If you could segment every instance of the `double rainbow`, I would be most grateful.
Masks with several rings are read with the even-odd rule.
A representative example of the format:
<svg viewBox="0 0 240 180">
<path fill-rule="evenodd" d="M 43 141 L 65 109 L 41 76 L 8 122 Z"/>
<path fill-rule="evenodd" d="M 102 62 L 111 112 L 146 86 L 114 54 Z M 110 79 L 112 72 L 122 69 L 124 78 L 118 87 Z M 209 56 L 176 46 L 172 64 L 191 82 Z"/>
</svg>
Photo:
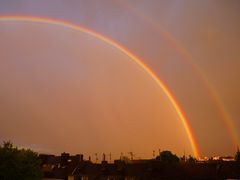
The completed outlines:
<svg viewBox="0 0 240 180">
<path fill-rule="evenodd" d="M 232 143 L 233 146 L 237 146 L 240 142 L 240 140 L 238 132 L 233 122 L 229 113 L 224 106 L 224 104 L 221 98 L 212 84 L 208 78 L 203 72 L 200 67 L 196 64 L 193 58 L 190 53 L 186 51 L 180 43 L 174 38 L 172 34 L 165 30 L 160 24 L 150 17 L 143 13 L 129 2 L 119 1 L 117 2 L 122 5 L 126 9 L 127 9 L 142 20 L 147 23 L 148 23 L 148 26 L 152 26 L 162 37 L 166 39 L 170 46 L 182 57 L 181 59 L 187 63 L 190 66 L 204 86 L 203 86 L 209 94 L 210 97 L 214 102 L 216 106 L 226 128 L 231 139 Z"/>
</svg>

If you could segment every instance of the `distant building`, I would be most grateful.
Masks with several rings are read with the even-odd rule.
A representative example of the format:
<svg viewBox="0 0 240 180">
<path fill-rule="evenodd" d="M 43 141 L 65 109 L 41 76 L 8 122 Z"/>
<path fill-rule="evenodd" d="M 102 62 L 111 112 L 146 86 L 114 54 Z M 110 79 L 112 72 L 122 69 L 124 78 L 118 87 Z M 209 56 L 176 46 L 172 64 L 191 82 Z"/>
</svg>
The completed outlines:
<svg viewBox="0 0 240 180">
<path fill-rule="evenodd" d="M 204 161 L 204 163 L 189 163 L 185 162 L 173 163 L 165 163 L 158 160 L 132 160 L 127 163 L 121 160 L 115 160 L 114 163 L 109 163 L 106 161 L 104 161 L 100 164 L 93 163 L 87 159 L 87 161 L 83 159 L 83 155 L 78 155 L 72 156 L 67 153 L 62 153 L 61 156 L 47 155 L 41 155 L 38 157 L 42 160 L 42 164 L 41 168 L 44 173 L 44 180 L 52 179 L 75 180 L 93 180 L 97 179 L 104 180 L 137 180 L 142 179 L 144 180 L 155 179 L 159 180 L 164 179 L 166 180 L 171 179 L 205 180 L 203 179 L 240 179 L 240 163 L 235 161 L 224 161 L 225 159 L 215 161 Z M 231 159 L 230 157 L 226 159 Z"/>
</svg>

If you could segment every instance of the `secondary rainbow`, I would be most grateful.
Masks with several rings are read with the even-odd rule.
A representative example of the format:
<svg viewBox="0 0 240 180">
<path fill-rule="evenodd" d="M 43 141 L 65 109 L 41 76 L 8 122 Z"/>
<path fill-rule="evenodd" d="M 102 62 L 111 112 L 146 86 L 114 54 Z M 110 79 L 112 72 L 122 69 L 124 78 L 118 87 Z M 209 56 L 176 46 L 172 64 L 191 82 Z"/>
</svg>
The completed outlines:
<svg viewBox="0 0 240 180">
<path fill-rule="evenodd" d="M 208 91 L 211 98 L 215 103 L 217 108 L 218 108 L 219 112 L 222 117 L 223 122 L 229 134 L 232 141 L 232 144 L 235 148 L 240 142 L 239 136 L 234 124 L 229 114 L 225 108 L 223 103 L 220 97 L 214 87 L 210 82 L 209 80 L 201 70 L 199 66 L 194 62 L 189 52 L 186 51 L 177 41 L 173 36 L 172 34 L 167 31 L 157 22 L 145 14 L 143 13 L 138 9 L 131 5 L 131 4 L 132 3 L 119 1 L 118 3 L 120 3 L 127 9 L 146 22 L 157 30 L 169 43 L 171 45 L 187 64 L 191 66 L 195 73 L 204 85 L 205 89 Z"/>
<path fill-rule="evenodd" d="M 0 22 L 3 21 L 13 21 L 32 22 L 50 24 L 59 26 L 63 26 L 69 28 L 79 31 L 80 31 L 94 37 L 108 44 L 122 52 L 122 53 L 126 55 L 134 62 L 142 68 L 145 72 L 151 76 L 151 77 L 158 85 L 165 94 L 167 98 L 168 98 L 176 112 L 183 125 L 187 135 L 193 152 L 196 157 L 199 157 L 199 153 L 198 150 L 197 145 L 193 136 L 193 134 L 189 125 L 187 119 L 184 114 L 172 93 L 170 91 L 167 87 L 159 77 L 141 60 L 135 55 L 133 54 L 128 50 L 116 42 L 98 33 L 84 27 L 62 20 L 47 18 L 40 17 L 26 16 L 0 16 Z"/>
<path fill-rule="evenodd" d="M 150 23 L 155 25 L 172 46 L 179 54 L 185 62 L 191 66 L 195 73 L 204 85 L 205 88 L 208 92 L 210 96 L 215 103 L 218 109 L 223 121 L 225 126 L 232 141 L 232 145 L 236 147 L 239 143 L 240 142 L 238 136 L 237 132 L 228 112 L 227 112 L 221 99 L 217 92 L 207 77 L 201 70 L 193 60 L 193 59 L 189 53 L 178 43 L 170 33 L 165 30 L 148 18 L 146 16 L 146 18 L 149 22 Z"/>
</svg>

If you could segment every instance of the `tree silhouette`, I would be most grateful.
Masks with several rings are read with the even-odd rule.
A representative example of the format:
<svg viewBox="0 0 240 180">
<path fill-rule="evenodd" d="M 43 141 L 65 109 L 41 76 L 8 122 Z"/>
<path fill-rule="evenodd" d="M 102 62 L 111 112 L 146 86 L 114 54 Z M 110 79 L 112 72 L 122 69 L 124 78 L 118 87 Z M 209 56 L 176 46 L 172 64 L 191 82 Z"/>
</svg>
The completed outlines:
<svg viewBox="0 0 240 180">
<path fill-rule="evenodd" d="M 157 160 L 168 163 L 172 163 L 179 162 L 179 158 L 174 154 L 170 151 L 162 151 L 159 156 L 156 157 Z"/>
<path fill-rule="evenodd" d="M 197 160 L 195 160 L 197 159 L 192 156 L 190 154 L 189 157 L 188 157 L 186 162 L 192 164 L 196 163 Z"/>
<path fill-rule="evenodd" d="M 240 153 L 239 148 L 238 146 L 237 151 L 235 155 L 235 160 L 239 162 L 240 160 Z"/>
<path fill-rule="evenodd" d="M 128 163 L 131 161 L 129 157 L 125 156 L 122 156 L 120 160 L 125 163 L 127 164 Z"/>
<path fill-rule="evenodd" d="M 19 148 L 13 146 L 13 144 L 9 141 L 5 142 L 3 142 L 3 144 L 0 148 L 0 179 L 7 180 L 37 180 L 42 178 L 42 173 L 40 169 L 40 161 L 38 158 L 38 154 L 28 149 L 17 149 Z"/>
</svg>

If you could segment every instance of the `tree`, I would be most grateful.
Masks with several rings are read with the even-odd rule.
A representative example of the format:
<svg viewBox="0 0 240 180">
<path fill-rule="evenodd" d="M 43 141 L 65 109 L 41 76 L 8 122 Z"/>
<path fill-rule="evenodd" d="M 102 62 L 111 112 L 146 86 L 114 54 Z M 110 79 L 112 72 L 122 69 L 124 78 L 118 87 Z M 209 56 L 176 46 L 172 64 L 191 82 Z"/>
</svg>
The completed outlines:
<svg viewBox="0 0 240 180">
<path fill-rule="evenodd" d="M 235 155 L 235 160 L 239 162 L 240 162 L 240 152 L 238 147 L 237 150 L 237 151 Z"/>
<path fill-rule="evenodd" d="M 195 160 L 197 159 L 192 156 L 190 154 L 186 162 L 192 164 L 196 163 L 197 160 Z"/>
<path fill-rule="evenodd" d="M 5 142 L 3 142 L 3 144 L 0 148 L 0 179 L 7 180 L 37 180 L 42 178 L 42 173 L 40 169 L 40 166 L 41 162 L 38 157 L 38 154 L 28 149 L 17 149 L 19 148 L 13 146 L 13 144 L 9 141 Z"/>
<path fill-rule="evenodd" d="M 131 161 L 129 157 L 125 156 L 122 156 L 120 160 L 125 163 L 127 164 L 128 163 Z"/>
<path fill-rule="evenodd" d="M 171 163 L 179 162 L 179 158 L 174 154 L 173 155 L 171 151 L 162 151 L 159 156 L 156 157 L 156 159 L 162 161 L 162 162 Z"/>
</svg>

